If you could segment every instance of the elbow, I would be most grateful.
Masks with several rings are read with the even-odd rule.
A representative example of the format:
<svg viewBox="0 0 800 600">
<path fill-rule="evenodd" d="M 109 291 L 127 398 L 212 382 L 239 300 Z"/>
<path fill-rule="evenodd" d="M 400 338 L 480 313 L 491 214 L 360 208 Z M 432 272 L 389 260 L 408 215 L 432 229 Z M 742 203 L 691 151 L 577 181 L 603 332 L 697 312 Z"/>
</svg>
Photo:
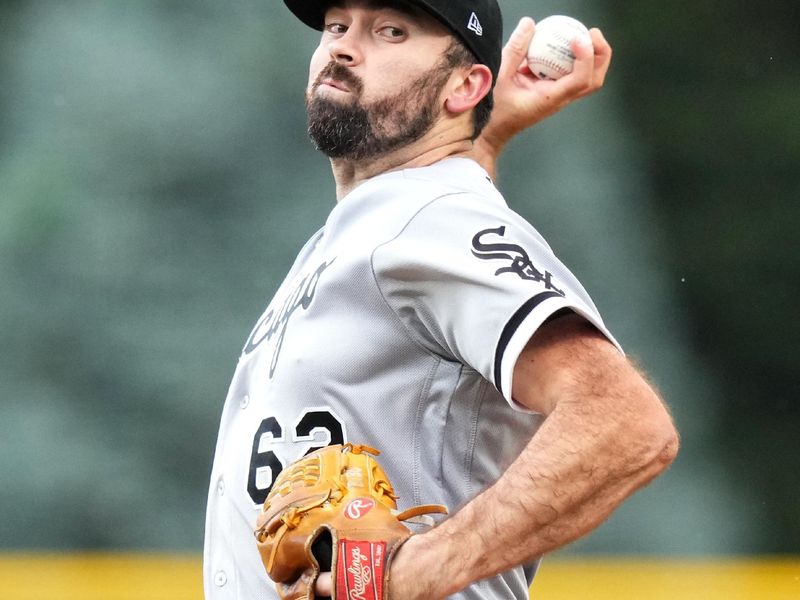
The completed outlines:
<svg viewBox="0 0 800 600">
<path fill-rule="evenodd" d="M 676 459 L 680 446 L 680 437 L 669 411 L 657 393 L 649 386 L 641 386 L 635 394 L 629 395 L 624 410 L 620 411 L 618 420 L 613 435 L 616 440 L 616 446 L 623 461 L 627 463 L 629 472 L 644 475 L 647 480 L 654 478 L 667 469 Z"/>
<path fill-rule="evenodd" d="M 680 436 L 667 410 L 659 401 L 657 407 L 649 417 L 640 421 L 640 434 L 645 450 L 643 456 L 654 477 L 666 469 L 676 460 L 680 447 Z"/>
<path fill-rule="evenodd" d="M 669 467 L 676 459 L 680 448 L 680 437 L 674 425 L 670 419 L 668 426 L 664 427 L 664 431 L 661 437 L 660 451 L 655 461 L 660 467 L 659 471 L 662 471 Z"/>
</svg>

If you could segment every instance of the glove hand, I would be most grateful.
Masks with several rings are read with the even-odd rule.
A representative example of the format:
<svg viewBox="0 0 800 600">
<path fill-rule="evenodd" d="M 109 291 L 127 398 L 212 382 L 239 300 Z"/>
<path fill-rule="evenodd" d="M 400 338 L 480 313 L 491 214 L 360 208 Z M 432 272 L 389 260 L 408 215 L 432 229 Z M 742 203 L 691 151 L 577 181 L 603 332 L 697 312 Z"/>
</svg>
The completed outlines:
<svg viewBox="0 0 800 600">
<path fill-rule="evenodd" d="M 446 513 L 445 507 L 437 505 L 415 507 L 398 514 L 396 510 L 396 496 L 384 471 L 370 455 L 379 453 L 371 448 L 349 445 L 329 446 L 311 453 L 284 470 L 276 479 L 257 522 L 256 537 L 262 561 L 282 600 L 304 599 L 316 594 L 346 599 L 349 591 L 366 592 L 379 600 L 385 597 L 391 563 L 395 553 L 413 533 L 401 522 L 431 512 Z M 320 567 L 328 572 L 319 578 Z"/>
<path fill-rule="evenodd" d="M 415 548 L 417 542 L 422 543 L 423 536 L 412 536 L 403 545 L 394 556 L 391 565 L 391 571 L 388 578 L 388 590 L 384 593 L 388 600 L 400 599 L 405 600 L 436 600 L 447 596 L 433 593 L 433 588 L 436 581 L 435 573 L 430 569 L 420 567 Z M 333 593 L 332 577 L 330 572 L 324 572 L 319 575 L 314 589 L 316 596 L 322 598 L 331 597 Z M 434 581 L 427 581 L 427 577 L 434 577 Z"/>
<path fill-rule="evenodd" d="M 319 576 L 316 582 L 315 589 L 315 595 L 322 597 L 329 597 L 333 594 L 332 585 L 332 578 L 330 572 L 322 572 Z"/>
</svg>

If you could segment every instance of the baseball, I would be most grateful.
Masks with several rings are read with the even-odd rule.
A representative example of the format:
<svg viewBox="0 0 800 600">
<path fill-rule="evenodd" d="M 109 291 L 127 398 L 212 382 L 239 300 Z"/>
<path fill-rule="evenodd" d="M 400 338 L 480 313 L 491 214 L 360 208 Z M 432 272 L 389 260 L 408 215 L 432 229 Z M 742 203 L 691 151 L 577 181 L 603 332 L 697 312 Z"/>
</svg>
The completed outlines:
<svg viewBox="0 0 800 600">
<path fill-rule="evenodd" d="M 587 45 L 592 46 L 591 37 L 588 30 L 579 20 L 566 16 L 556 15 L 545 18 L 537 24 L 535 34 L 529 47 L 527 55 L 529 68 L 535 76 L 541 79 L 556 80 L 572 72 L 575 59 L 575 54 L 571 51 L 570 43 L 577 38 L 584 40 Z"/>
</svg>

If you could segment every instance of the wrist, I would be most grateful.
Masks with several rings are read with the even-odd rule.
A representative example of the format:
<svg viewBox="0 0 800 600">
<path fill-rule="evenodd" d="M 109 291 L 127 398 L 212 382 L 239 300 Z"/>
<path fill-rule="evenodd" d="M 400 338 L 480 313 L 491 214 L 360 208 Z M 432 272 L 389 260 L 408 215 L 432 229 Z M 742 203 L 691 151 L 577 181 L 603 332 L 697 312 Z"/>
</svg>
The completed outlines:
<svg viewBox="0 0 800 600">
<path fill-rule="evenodd" d="M 425 534 L 412 536 L 402 545 L 393 558 L 388 583 L 388 595 L 387 600 L 444 600 L 449 595 L 458 590 L 451 590 L 446 587 L 448 583 L 447 578 L 442 568 L 442 558 L 436 556 L 433 547 L 429 544 Z"/>
<path fill-rule="evenodd" d="M 508 132 L 500 132 L 495 129 L 489 124 L 475 141 L 475 145 L 479 147 L 481 151 L 489 155 L 493 156 L 495 160 L 499 157 L 509 140 L 514 137 L 514 133 Z"/>
<path fill-rule="evenodd" d="M 497 161 L 505 145 L 505 143 L 482 134 L 482 135 L 473 142 L 473 154 L 475 159 L 487 172 L 493 180 L 497 180 Z"/>
</svg>

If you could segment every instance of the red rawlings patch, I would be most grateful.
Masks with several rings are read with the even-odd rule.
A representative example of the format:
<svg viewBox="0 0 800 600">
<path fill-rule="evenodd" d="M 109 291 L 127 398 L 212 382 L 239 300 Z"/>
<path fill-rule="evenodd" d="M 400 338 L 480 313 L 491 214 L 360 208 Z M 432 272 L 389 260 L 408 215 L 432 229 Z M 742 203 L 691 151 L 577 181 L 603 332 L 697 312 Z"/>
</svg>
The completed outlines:
<svg viewBox="0 0 800 600">
<path fill-rule="evenodd" d="M 353 520 L 358 520 L 367 514 L 376 504 L 372 498 L 362 497 L 351 501 L 344 509 L 344 513 L 347 518 Z"/>
<path fill-rule="evenodd" d="M 346 540 L 339 540 L 338 557 L 336 580 L 336 596 L 334 600 L 383 600 L 383 579 L 385 566 L 386 542 L 373 542 Z"/>
</svg>

